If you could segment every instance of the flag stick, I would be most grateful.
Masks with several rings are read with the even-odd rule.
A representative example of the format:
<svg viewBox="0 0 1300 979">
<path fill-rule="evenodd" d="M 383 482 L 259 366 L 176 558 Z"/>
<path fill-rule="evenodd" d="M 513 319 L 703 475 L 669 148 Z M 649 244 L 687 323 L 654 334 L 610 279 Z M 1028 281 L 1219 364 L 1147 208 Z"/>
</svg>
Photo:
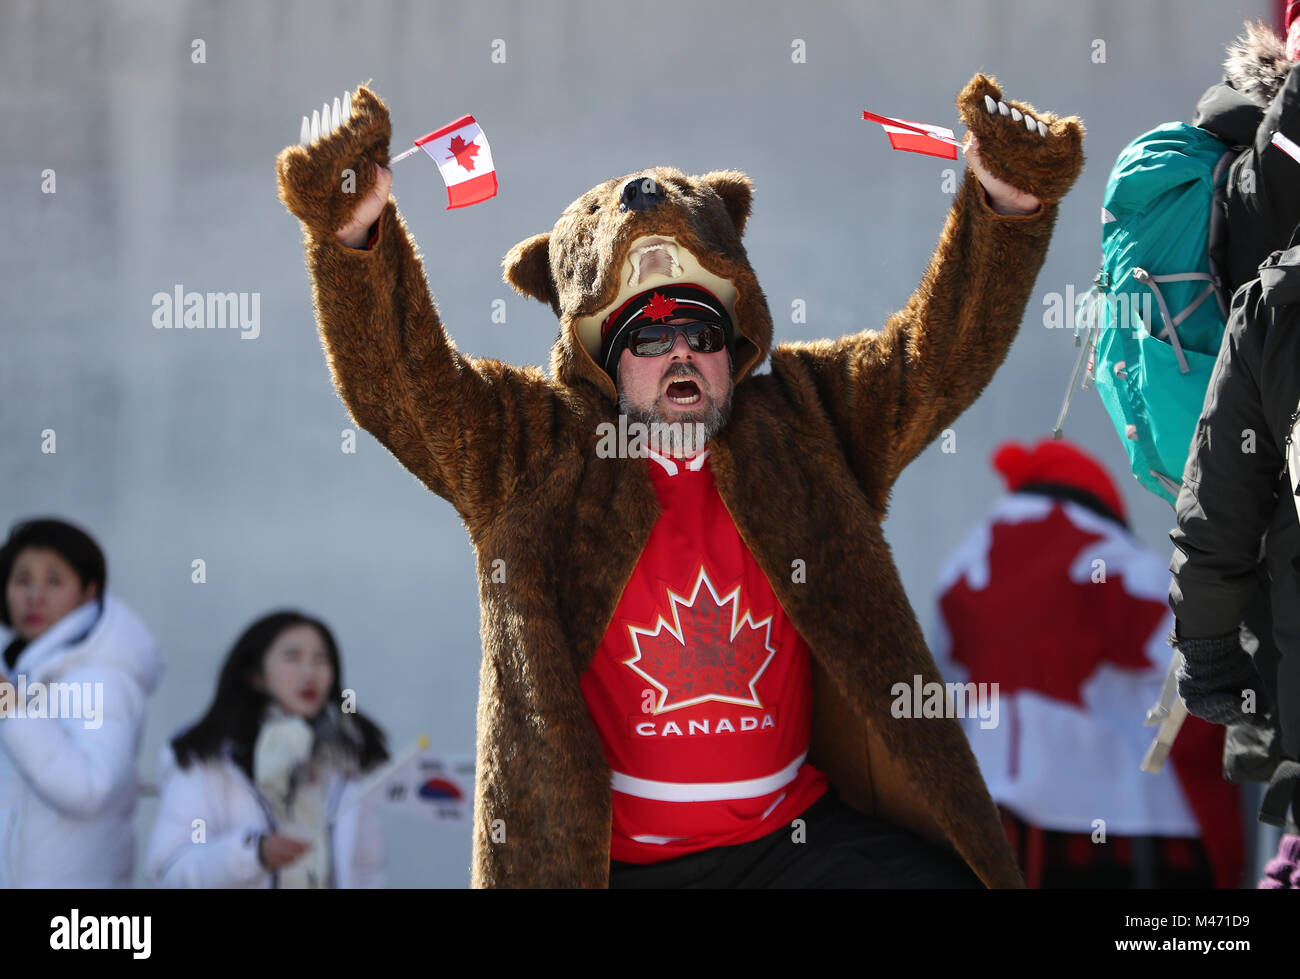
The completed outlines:
<svg viewBox="0 0 1300 979">
<path fill-rule="evenodd" d="M 882 116 L 863 109 L 863 119 L 887 125 L 898 127 L 919 135 L 934 135 L 928 131 L 899 120 Z"/>
<path fill-rule="evenodd" d="M 367 796 L 403 767 L 413 758 L 422 751 L 428 748 L 431 742 L 428 736 L 422 734 L 403 753 L 390 761 L 366 778 L 358 792 L 353 795 L 351 802 L 353 804 Z M 339 812 L 347 807 L 341 806 Z"/>
<path fill-rule="evenodd" d="M 418 151 L 421 148 L 418 144 L 398 155 L 390 160 L 390 167 L 394 164 L 410 156 Z"/>
<path fill-rule="evenodd" d="M 1157 733 L 1140 767 L 1144 771 L 1157 773 L 1161 771 L 1175 740 L 1188 713 L 1184 702 L 1177 694 L 1177 674 L 1183 664 L 1183 656 L 1176 647 L 1172 653 L 1158 701 L 1147 713 L 1143 726 L 1159 726 Z"/>
<path fill-rule="evenodd" d="M 1170 716 L 1173 707 L 1177 699 L 1177 674 L 1183 664 L 1183 658 L 1180 650 L 1174 649 L 1172 653 L 1159 697 L 1155 705 L 1149 709 L 1144 722 L 1144 726 L 1158 726 Z"/>
<path fill-rule="evenodd" d="M 1144 771 L 1156 773 L 1161 771 L 1182 725 L 1188 714 L 1184 701 L 1179 697 L 1171 708 L 1168 716 L 1163 721 L 1140 767 Z"/>
</svg>

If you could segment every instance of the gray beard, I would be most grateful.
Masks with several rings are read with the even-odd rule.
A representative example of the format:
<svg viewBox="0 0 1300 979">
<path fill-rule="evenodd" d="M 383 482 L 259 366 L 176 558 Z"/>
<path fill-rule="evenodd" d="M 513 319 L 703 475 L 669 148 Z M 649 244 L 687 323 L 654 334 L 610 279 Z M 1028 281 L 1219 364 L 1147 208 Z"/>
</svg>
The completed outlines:
<svg viewBox="0 0 1300 979">
<path fill-rule="evenodd" d="M 648 410 L 641 410 L 630 403 L 624 390 L 620 385 L 618 406 L 621 413 L 627 416 L 629 423 L 638 422 L 653 431 L 652 426 L 657 425 L 662 426 L 658 431 L 667 436 L 667 448 L 661 440 L 661 449 L 677 459 L 695 455 L 725 427 L 729 422 L 734 384 L 729 388 L 727 398 L 720 404 L 717 399 L 711 399 L 710 407 L 705 417 L 677 418 L 675 422 L 665 418 L 656 403 Z M 669 375 L 696 378 L 698 384 L 700 374 L 680 370 Z"/>
</svg>

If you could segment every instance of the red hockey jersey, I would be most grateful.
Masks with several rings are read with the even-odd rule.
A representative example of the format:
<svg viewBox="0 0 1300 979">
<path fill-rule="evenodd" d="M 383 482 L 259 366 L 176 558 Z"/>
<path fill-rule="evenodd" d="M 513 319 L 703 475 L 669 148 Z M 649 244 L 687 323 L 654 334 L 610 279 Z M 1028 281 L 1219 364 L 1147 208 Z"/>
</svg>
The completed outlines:
<svg viewBox="0 0 1300 979">
<path fill-rule="evenodd" d="M 806 762 L 811 728 L 811 666 L 809 648 L 787 617 L 737 530 L 714 485 L 706 449 L 688 460 L 675 460 L 652 452 L 647 463 L 662 511 L 623 594 L 601 644 L 580 683 L 612 771 L 613 809 L 611 859 L 632 863 L 654 863 L 704 849 L 749 842 L 791 823 L 828 789 L 825 775 Z"/>
</svg>

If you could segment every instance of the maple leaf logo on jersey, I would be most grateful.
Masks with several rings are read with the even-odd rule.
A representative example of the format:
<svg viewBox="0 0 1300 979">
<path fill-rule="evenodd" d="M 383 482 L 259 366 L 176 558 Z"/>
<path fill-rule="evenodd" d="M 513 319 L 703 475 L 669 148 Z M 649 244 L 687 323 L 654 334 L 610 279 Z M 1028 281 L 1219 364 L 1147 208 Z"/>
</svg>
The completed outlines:
<svg viewBox="0 0 1300 979">
<path fill-rule="evenodd" d="M 761 621 L 753 621 L 751 610 L 740 611 L 740 585 L 721 598 L 702 565 L 689 598 L 668 590 L 672 622 L 661 614 L 653 630 L 629 626 L 630 637 L 637 654 L 624 663 L 661 692 L 655 714 L 710 701 L 717 701 L 755 707 L 763 706 L 754 686 L 776 653 L 770 642 L 771 615 Z"/>
<path fill-rule="evenodd" d="M 476 142 L 466 142 L 462 136 L 456 134 L 450 142 L 449 148 L 453 156 L 466 171 L 473 171 L 476 165 L 474 157 L 482 149 Z"/>
</svg>

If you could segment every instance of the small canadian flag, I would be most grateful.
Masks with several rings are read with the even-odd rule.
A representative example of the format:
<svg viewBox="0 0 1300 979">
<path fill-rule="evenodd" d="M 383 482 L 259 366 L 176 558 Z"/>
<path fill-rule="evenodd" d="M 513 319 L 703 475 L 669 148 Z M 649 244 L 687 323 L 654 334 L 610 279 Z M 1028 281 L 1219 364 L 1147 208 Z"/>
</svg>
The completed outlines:
<svg viewBox="0 0 1300 979">
<path fill-rule="evenodd" d="M 448 190 L 448 209 L 471 205 L 495 196 L 498 189 L 496 174 L 489 145 L 484 133 L 472 115 L 466 115 L 414 141 L 415 145 L 425 151 L 437 164 Z"/>
<path fill-rule="evenodd" d="M 957 159 L 958 142 L 952 130 L 941 126 L 918 123 L 880 115 L 864 110 L 862 119 L 881 123 L 894 149 L 931 155 L 953 160 Z"/>
</svg>

